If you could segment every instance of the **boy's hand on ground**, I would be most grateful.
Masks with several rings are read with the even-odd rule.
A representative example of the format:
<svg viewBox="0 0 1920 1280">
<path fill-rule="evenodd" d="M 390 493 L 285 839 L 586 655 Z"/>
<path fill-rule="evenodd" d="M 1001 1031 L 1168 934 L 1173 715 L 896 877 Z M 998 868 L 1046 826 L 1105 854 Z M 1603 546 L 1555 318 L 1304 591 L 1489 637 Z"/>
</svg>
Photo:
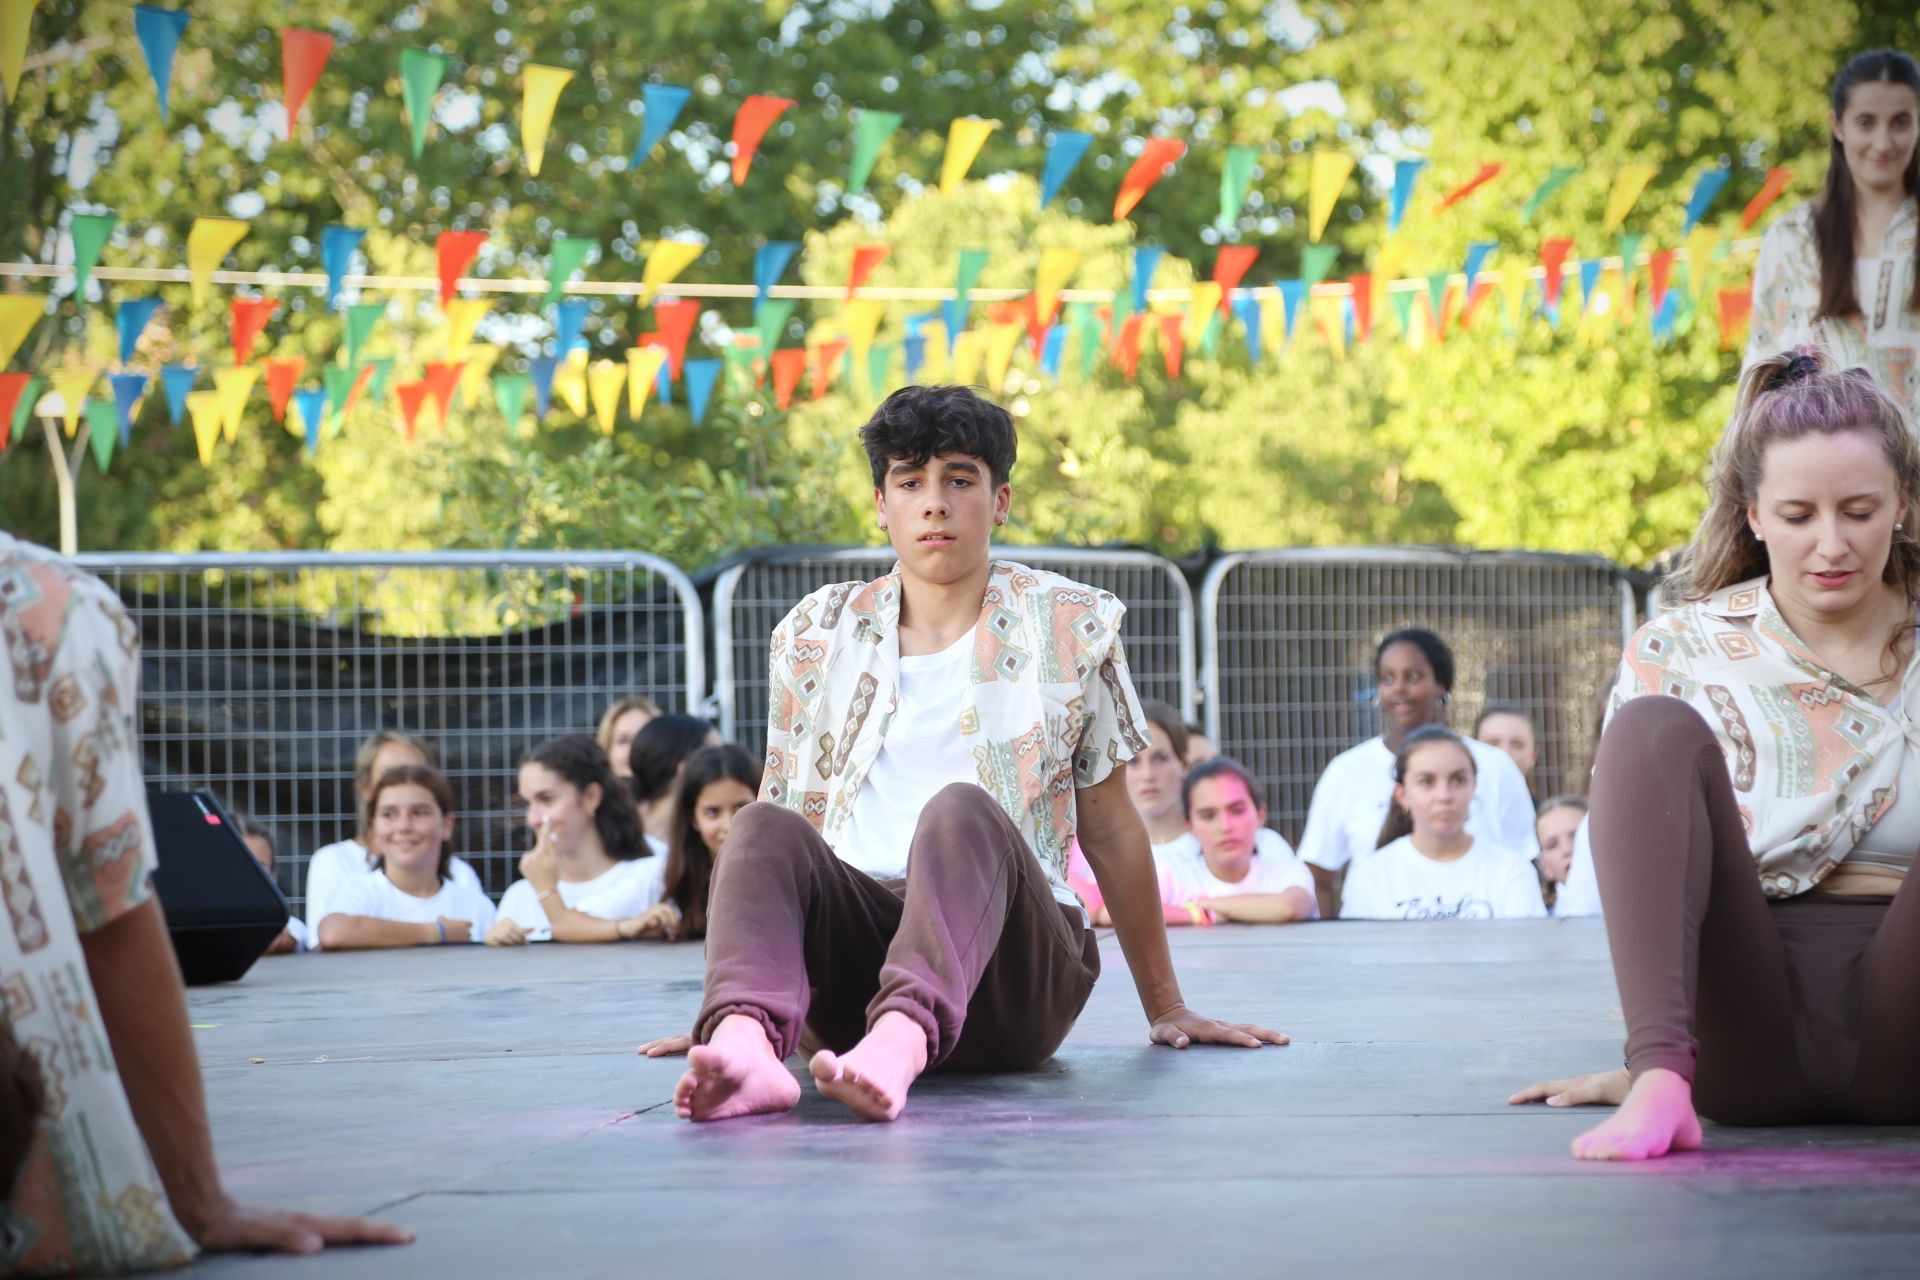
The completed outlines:
<svg viewBox="0 0 1920 1280">
<path fill-rule="evenodd" d="M 396 1226 L 356 1217 L 328 1217 L 239 1206 L 228 1200 L 221 1203 L 192 1233 L 201 1247 L 208 1252 L 237 1251 L 269 1251 L 300 1254 L 318 1253 L 329 1245 L 364 1244 L 411 1244 L 414 1233 Z"/>
<path fill-rule="evenodd" d="M 1263 1044 L 1285 1045 L 1290 1042 L 1286 1035 L 1260 1026 L 1225 1022 L 1200 1016 L 1181 1006 L 1154 1019 L 1150 1033 L 1150 1042 L 1181 1049 L 1193 1044 L 1217 1044 L 1258 1049 Z"/>
<path fill-rule="evenodd" d="M 638 1047 L 637 1053 L 651 1058 L 655 1057 L 683 1055 L 689 1052 L 693 1042 L 691 1034 L 680 1034 L 650 1041 Z"/>
<path fill-rule="evenodd" d="M 1535 1083 L 1513 1094 L 1508 1100 L 1510 1106 L 1544 1100 L 1551 1108 L 1584 1105 L 1600 1105 L 1617 1106 L 1625 1099 L 1631 1082 L 1627 1068 L 1621 1067 L 1611 1071 Z"/>
</svg>

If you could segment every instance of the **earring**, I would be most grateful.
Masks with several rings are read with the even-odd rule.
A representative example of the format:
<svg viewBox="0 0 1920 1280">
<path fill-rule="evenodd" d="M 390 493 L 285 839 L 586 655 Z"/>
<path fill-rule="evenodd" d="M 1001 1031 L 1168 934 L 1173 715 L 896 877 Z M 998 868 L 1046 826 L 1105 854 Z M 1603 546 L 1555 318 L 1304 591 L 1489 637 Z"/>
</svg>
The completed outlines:
<svg viewBox="0 0 1920 1280">
<path fill-rule="evenodd" d="M 1752 533 L 1757 542 L 1764 542 L 1765 538 L 1763 534 L 1756 530 Z"/>
</svg>

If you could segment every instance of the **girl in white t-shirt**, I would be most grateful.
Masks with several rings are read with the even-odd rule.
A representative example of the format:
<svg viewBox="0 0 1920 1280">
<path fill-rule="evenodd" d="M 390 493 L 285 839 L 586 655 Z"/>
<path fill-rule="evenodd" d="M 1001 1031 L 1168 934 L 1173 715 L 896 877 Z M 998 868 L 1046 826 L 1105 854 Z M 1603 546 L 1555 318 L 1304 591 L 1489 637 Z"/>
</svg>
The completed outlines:
<svg viewBox="0 0 1920 1280">
<path fill-rule="evenodd" d="M 1193 768 L 1185 778 L 1180 795 L 1191 833 L 1154 853 L 1167 923 L 1202 925 L 1223 921 L 1253 924 L 1275 924 L 1310 919 L 1316 914 L 1311 872 L 1265 824 L 1268 813 L 1261 787 L 1244 767 L 1229 757 L 1215 757 Z M 1262 849 L 1261 835 L 1270 835 L 1276 848 Z"/>
<path fill-rule="evenodd" d="M 1536 820 L 1536 830 L 1540 852 L 1537 864 L 1547 905 L 1551 913 L 1557 914 L 1556 905 L 1560 890 L 1567 882 L 1572 864 L 1577 834 L 1587 815 L 1588 803 L 1582 796 L 1564 795 L 1548 799 L 1540 805 Z"/>
<path fill-rule="evenodd" d="M 536 843 L 520 862 L 521 876 L 503 895 L 497 920 L 484 936 L 488 946 L 510 946 L 539 941 L 610 942 L 664 936 L 674 914 L 661 905 L 663 859 L 647 846 L 633 799 L 613 775 L 608 757 L 592 737 L 568 734 L 542 743 L 529 752 L 518 770 L 517 784 Z"/>
<path fill-rule="evenodd" d="M 1125 778 L 1128 794 L 1146 830 L 1154 856 L 1188 838 L 1188 828 L 1181 797 L 1191 743 L 1190 732 L 1173 707 L 1158 700 L 1144 700 L 1141 705 L 1148 725 L 1149 745 L 1125 764 Z M 1069 849 L 1068 884 L 1080 898 L 1094 926 L 1109 927 L 1110 923 L 1101 892 L 1076 839 Z"/>
<path fill-rule="evenodd" d="M 665 899 L 677 915 L 669 935 L 673 940 L 704 939 L 712 875 L 734 815 L 757 798 L 762 779 L 761 764 L 742 748 L 729 744 L 702 748 L 687 760 L 674 804 L 675 818 L 666 870 Z"/>
<path fill-rule="evenodd" d="M 456 942 L 477 942 L 494 920 L 494 906 L 481 890 L 452 879 L 450 845 L 455 823 L 453 792 L 443 774 L 427 765 L 409 764 L 386 770 L 376 781 L 367 804 L 365 823 L 379 852 L 374 869 L 343 886 L 334 897 L 329 912 L 318 921 L 317 941 L 324 950 L 396 948 Z"/>
<path fill-rule="evenodd" d="M 1393 811 L 1382 832 L 1377 852 L 1352 864 L 1344 885 L 1341 919 L 1484 919 L 1542 917 L 1546 912 L 1536 871 L 1527 856 L 1469 833 L 1467 823 L 1476 782 L 1476 761 L 1464 739 L 1439 725 L 1428 725 L 1409 734 L 1394 759 Z"/>
</svg>

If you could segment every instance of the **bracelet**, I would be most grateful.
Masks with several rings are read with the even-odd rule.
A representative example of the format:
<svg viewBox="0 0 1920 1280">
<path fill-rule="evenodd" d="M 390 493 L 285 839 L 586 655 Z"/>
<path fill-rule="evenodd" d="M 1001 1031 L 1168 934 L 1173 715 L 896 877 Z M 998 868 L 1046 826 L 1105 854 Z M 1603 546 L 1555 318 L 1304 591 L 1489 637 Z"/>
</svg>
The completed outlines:
<svg viewBox="0 0 1920 1280">
<path fill-rule="evenodd" d="M 438 937 L 435 945 L 445 944 L 448 938 L 447 931 L 444 923 L 436 918 L 434 923 L 438 933 Z"/>
<path fill-rule="evenodd" d="M 557 886 L 545 892 L 537 895 L 537 901 L 543 902 L 557 893 Z"/>
<path fill-rule="evenodd" d="M 1186 905 L 1191 925 L 1200 926 L 1205 923 L 1204 914 L 1197 901 L 1191 901 Z"/>
</svg>

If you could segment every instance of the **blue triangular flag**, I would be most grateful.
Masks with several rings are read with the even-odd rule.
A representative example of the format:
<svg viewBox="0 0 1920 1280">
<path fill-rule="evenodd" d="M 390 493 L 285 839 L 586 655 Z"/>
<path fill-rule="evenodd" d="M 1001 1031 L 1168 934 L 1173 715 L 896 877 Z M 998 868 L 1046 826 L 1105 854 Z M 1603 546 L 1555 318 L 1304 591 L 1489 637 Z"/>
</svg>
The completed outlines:
<svg viewBox="0 0 1920 1280">
<path fill-rule="evenodd" d="M 550 406 L 552 385 L 558 362 L 553 356 L 535 356 L 530 362 L 530 372 L 535 398 L 536 421 L 544 421 Z"/>
<path fill-rule="evenodd" d="M 682 86 L 659 84 L 642 85 L 642 96 L 644 115 L 643 134 L 629 161 L 630 167 L 639 165 L 656 144 L 668 133 L 691 97 L 691 89 Z"/>
<path fill-rule="evenodd" d="M 1669 289 L 1662 301 L 1660 308 L 1651 315 L 1651 332 L 1657 343 L 1672 339 L 1681 289 Z"/>
<path fill-rule="evenodd" d="M 1043 174 L 1040 205 L 1043 209 L 1056 195 L 1087 152 L 1093 139 L 1090 133 L 1062 129 L 1056 132 L 1049 146 Z"/>
<path fill-rule="evenodd" d="M 723 367 L 723 361 L 716 359 L 699 359 L 686 361 L 683 367 L 683 376 L 691 418 L 696 425 L 703 424 L 714 388 Z"/>
<path fill-rule="evenodd" d="M 1291 339 L 1307 296 L 1307 287 L 1304 278 L 1278 281 L 1277 283 L 1282 295 L 1285 330 L 1285 336 Z"/>
<path fill-rule="evenodd" d="M 136 34 L 155 82 L 162 121 L 169 118 L 171 70 L 178 44 L 187 26 L 190 15 L 183 11 L 163 9 L 151 5 L 136 5 L 134 15 Z"/>
<path fill-rule="evenodd" d="M 128 446 L 131 440 L 132 413 L 136 404 L 145 391 L 150 379 L 146 374 L 120 373 L 110 377 L 119 429 L 119 442 L 122 448 Z"/>
<path fill-rule="evenodd" d="M 336 224 L 326 226 L 322 232 L 321 252 L 323 269 L 328 278 L 327 293 L 327 306 L 329 310 L 338 310 L 343 279 L 349 268 L 351 258 L 365 237 L 366 231 Z"/>
<path fill-rule="evenodd" d="M 186 401 L 196 382 L 200 372 L 197 366 L 173 364 L 163 367 L 161 373 L 171 425 L 178 427 L 186 415 Z"/>
<path fill-rule="evenodd" d="M 326 413 L 327 394 L 323 386 L 295 391 L 293 398 L 295 408 L 303 424 L 306 448 L 310 454 L 316 452 Z"/>
<path fill-rule="evenodd" d="M 1706 170 L 1700 175 L 1686 207 L 1683 234 L 1691 231 L 1701 218 L 1730 178 L 1730 169 L 1723 167 Z"/>
<path fill-rule="evenodd" d="M 1471 301 L 1471 295 L 1479 273 L 1487 258 L 1497 247 L 1497 241 L 1478 241 L 1470 243 L 1467 253 L 1464 274 L 1466 278 L 1465 301 Z"/>
<path fill-rule="evenodd" d="M 558 303 L 556 318 L 556 341 L 555 354 L 563 358 L 572 350 L 580 338 L 591 307 L 590 300 L 582 298 L 566 298 Z"/>
<path fill-rule="evenodd" d="M 960 333 L 966 328 L 968 307 L 959 299 L 948 299 L 941 302 L 941 311 L 946 330 L 948 353 L 952 353 Z"/>
<path fill-rule="evenodd" d="M 1347 345 L 1351 345 L 1354 339 L 1355 329 L 1355 317 L 1352 299 L 1350 296 L 1342 299 L 1344 335 L 1344 341 Z"/>
<path fill-rule="evenodd" d="M 671 361 L 661 363 L 656 373 L 656 395 L 659 402 L 664 405 L 669 405 L 673 404 L 672 393 L 672 374 Z"/>
<path fill-rule="evenodd" d="M 1397 231 L 1402 221 L 1420 173 L 1427 163 L 1426 159 L 1404 159 L 1395 163 L 1389 222 L 1389 232 Z"/>
<path fill-rule="evenodd" d="M 1250 361 L 1257 364 L 1261 356 L 1262 308 L 1259 298 L 1243 297 L 1233 303 L 1233 312 L 1242 324 Z"/>
<path fill-rule="evenodd" d="M 147 328 L 161 301 L 158 297 L 144 297 L 124 301 L 117 307 L 115 318 L 119 339 L 119 360 L 122 365 L 129 363 L 136 352 L 138 340 Z"/>
<path fill-rule="evenodd" d="M 905 379 L 909 382 L 914 381 L 920 368 L 924 366 L 925 360 L 926 338 L 916 327 L 903 339 L 902 343 L 905 365 Z"/>
<path fill-rule="evenodd" d="M 1050 377 L 1057 381 L 1059 377 L 1067 333 L 1064 325 L 1056 323 L 1048 327 L 1042 346 L 1041 365 L 1043 371 Z"/>
<path fill-rule="evenodd" d="M 1587 310 L 1591 305 L 1592 298 L 1596 291 L 1603 269 L 1603 262 L 1599 259 L 1589 259 L 1581 261 L 1579 271 L 1582 296 L 1582 311 Z"/>
<path fill-rule="evenodd" d="M 759 248 L 755 255 L 754 276 L 757 304 L 766 300 L 772 287 L 777 284 L 790 263 L 801 247 L 799 242 L 783 241 L 771 241 Z"/>
<path fill-rule="evenodd" d="M 1144 313 L 1147 308 L 1147 292 L 1157 265 L 1164 253 L 1164 247 L 1156 245 L 1146 245 L 1135 248 L 1133 270 L 1133 309 L 1135 313 Z"/>
</svg>

